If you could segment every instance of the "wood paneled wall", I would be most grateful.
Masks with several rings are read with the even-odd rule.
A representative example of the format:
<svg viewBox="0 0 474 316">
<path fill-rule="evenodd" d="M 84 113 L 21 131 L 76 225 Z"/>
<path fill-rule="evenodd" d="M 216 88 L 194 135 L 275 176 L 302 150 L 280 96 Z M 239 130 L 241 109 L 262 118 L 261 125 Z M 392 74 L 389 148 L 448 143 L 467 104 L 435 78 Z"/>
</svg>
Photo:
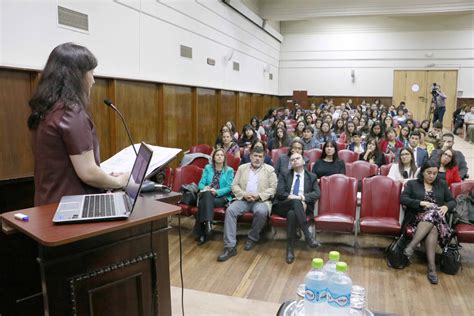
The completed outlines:
<svg viewBox="0 0 474 316">
<path fill-rule="evenodd" d="M 240 133 L 243 125 L 249 123 L 251 117 L 255 115 L 262 117 L 271 105 L 278 105 L 279 98 L 274 96 L 205 88 L 173 85 L 160 83 L 107 78 L 96 78 L 91 94 L 90 111 L 94 121 L 99 139 L 102 161 L 130 144 L 119 116 L 111 109 L 104 105 L 103 100 L 110 99 L 124 115 L 135 143 L 142 141 L 152 144 L 180 148 L 184 151 L 194 144 L 203 143 L 213 145 L 220 128 L 226 121 L 233 121 Z M 13 69 L 0 68 L 0 120 L 2 132 L 1 138 L 4 149 L 0 154 L 0 180 L 24 178 L 33 176 L 33 159 L 30 133 L 26 124 L 30 111 L 28 104 L 38 78 L 38 72 Z"/>
</svg>

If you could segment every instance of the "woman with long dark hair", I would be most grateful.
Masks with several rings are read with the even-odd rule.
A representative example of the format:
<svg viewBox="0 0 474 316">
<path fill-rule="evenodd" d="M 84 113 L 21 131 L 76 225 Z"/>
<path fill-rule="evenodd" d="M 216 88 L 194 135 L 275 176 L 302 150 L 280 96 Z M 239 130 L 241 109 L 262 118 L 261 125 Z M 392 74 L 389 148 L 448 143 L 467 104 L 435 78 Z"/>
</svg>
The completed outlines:
<svg viewBox="0 0 474 316">
<path fill-rule="evenodd" d="M 290 144 L 291 140 L 287 133 L 286 129 L 283 127 L 277 127 L 276 130 L 275 137 L 271 138 L 268 144 L 268 148 L 271 152 L 271 150 L 283 147 L 288 147 Z"/>
<path fill-rule="evenodd" d="M 334 141 L 328 141 L 323 146 L 321 158 L 317 160 L 312 169 L 312 172 L 320 178 L 324 176 L 329 176 L 335 174 L 345 174 L 345 165 L 344 161 L 338 158 L 338 154 L 337 143 Z"/>
<path fill-rule="evenodd" d="M 384 154 L 380 151 L 377 140 L 374 138 L 370 138 L 370 136 L 367 140 L 366 145 L 366 151 L 359 156 L 361 161 L 362 160 L 367 161 L 367 162 L 375 164 L 380 167 L 381 165 L 385 164 L 385 158 Z"/>
<path fill-rule="evenodd" d="M 200 189 L 199 196 L 198 211 L 196 214 L 196 219 L 194 229 L 194 233 L 198 236 L 197 240 L 199 245 L 203 244 L 207 241 L 208 237 L 212 232 L 212 223 L 214 215 L 214 207 L 224 207 L 231 199 L 231 188 L 234 175 L 234 170 L 226 165 L 226 153 L 224 149 L 220 148 L 214 151 L 212 155 L 212 163 L 205 166 L 201 179 L 198 185 L 199 191 Z"/>
<path fill-rule="evenodd" d="M 427 277 L 430 283 L 434 284 L 438 284 L 435 261 L 436 244 L 439 243 L 442 248 L 449 242 L 452 234 L 445 217 L 446 213 L 454 208 L 456 204 L 446 184 L 438 178 L 438 167 L 435 161 L 429 160 L 421 167 L 417 180 L 408 181 L 405 189 L 402 193 L 400 201 L 406 208 L 402 231 L 409 230 L 414 232 L 413 238 L 404 251 L 409 258 L 413 255 L 415 246 L 424 240 L 428 263 L 427 272 Z"/>
<path fill-rule="evenodd" d="M 65 43 L 54 48 L 49 57 L 41 76 L 37 89 L 29 103 L 31 110 L 31 114 L 28 119 L 28 125 L 33 135 L 33 150 L 35 162 L 35 205 L 40 205 L 59 202 L 60 198 L 65 195 L 75 195 L 101 192 L 105 189 L 121 189 L 126 183 L 129 175 L 125 173 L 107 174 L 100 167 L 99 145 L 94 124 L 90 116 L 89 105 L 90 91 L 94 83 L 93 72 L 97 65 L 97 61 L 93 54 L 86 48 L 72 43 Z"/>
<path fill-rule="evenodd" d="M 392 178 L 393 180 L 398 181 L 404 184 L 409 180 L 415 179 L 417 177 L 419 170 L 416 166 L 414 154 L 411 148 L 407 147 L 401 149 L 398 157 L 396 163 L 392 164 L 392 165 L 389 171 L 388 177 Z"/>
<path fill-rule="evenodd" d="M 447 150 L 442 150 L 439 156 L 438 161 L 438 165 L 439 169 L 438 173 L 438 177 L 443 180 L 447 183 L 448 187 L 451 187 L 451 184 L 454 183 L 461 182 L 462 180 L 459 174 L 459 170 L 456 159 L 453 150 L 448 148 Z"/>
</svg>

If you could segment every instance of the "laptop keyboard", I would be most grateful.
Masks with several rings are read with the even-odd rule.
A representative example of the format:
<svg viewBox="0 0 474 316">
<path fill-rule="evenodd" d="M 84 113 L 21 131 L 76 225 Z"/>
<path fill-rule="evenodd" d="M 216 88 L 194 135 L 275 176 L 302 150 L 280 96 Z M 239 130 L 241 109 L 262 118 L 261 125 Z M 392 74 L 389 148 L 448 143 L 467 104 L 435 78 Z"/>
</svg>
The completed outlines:
<svg viewBox="0 0 474 316">
<path fill-rule="evenodd" d="M 82 218 L 103 217 L 112 216 L 116 215 L 115 209 L 114 198 L 110 193 L 106 195 L 96 195 L 86 196 L 84 202 L 82 213 Z"/>
</svg>

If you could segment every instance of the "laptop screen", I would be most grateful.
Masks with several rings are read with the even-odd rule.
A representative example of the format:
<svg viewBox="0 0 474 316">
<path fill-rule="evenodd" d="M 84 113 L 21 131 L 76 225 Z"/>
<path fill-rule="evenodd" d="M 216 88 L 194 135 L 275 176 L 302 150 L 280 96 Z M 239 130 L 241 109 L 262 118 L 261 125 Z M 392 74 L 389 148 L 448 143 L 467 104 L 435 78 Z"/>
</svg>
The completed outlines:
<svg viewBox="0 0 474 316">
<path fill-rule="evenodd" d="M 144 143 L 141 143 L 140 148 L 129 178 L 125 191 L 126 195 L 130 198 L 131 210 L 132 210 L 135 204 L 137 198 L 139 194 L 140 189 L 153 154 L 153 151 L 147 147 Z"/>
</svg>

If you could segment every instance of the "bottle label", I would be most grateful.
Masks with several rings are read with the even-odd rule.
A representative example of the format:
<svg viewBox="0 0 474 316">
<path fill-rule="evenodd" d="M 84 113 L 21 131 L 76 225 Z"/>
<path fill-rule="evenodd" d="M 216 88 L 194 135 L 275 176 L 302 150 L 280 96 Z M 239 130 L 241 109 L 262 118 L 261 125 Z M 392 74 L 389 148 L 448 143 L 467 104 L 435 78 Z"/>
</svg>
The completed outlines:
<svg viewBox="0 0 474 316">
<path fill-rule="evenodd" d="M 340 295 L 336 293 L 332 293 L 331 291 L 328 291 L 327 296 L 327 300 L 328 304 L 332 306 L 332 307 L 341 308 L 349 307 L 350 303 L 350 298 L 351 294 L 349 293 L 346 295 Z"/>
<path fill-rule="evenodd" d="M 321 290 L 319 291 L 314 289 L 306 288 L 305 293 L 305 300 L 311 303 L 322 303 L 326 302 L 327 295 L 327 291 L 325 290 Z"/>
</svg>

